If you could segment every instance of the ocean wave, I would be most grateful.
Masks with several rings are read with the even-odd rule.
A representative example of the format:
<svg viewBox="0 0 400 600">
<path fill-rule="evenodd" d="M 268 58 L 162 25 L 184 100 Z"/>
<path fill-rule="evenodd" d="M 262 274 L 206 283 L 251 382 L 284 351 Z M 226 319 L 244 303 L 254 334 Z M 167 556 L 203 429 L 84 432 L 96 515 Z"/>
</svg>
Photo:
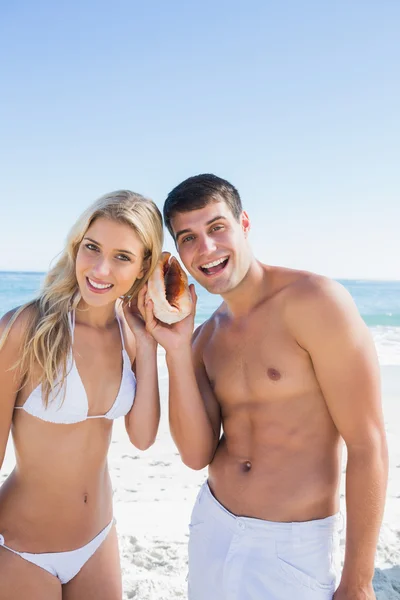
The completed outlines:
<svg viewBox="0 0 400 600">
<path fill-rule="evenodd" d="M 370 328 L 378 354 L 380 365 L 400 365 L 400 327 L 393 326 L 389 327 L 381 326 L 370 327 Z"/>
<path fill-rule="evenodd" d="M 386 327 L 400 327 L 400 314 L 392 313 L 393 312 L 388 312 L 384 314 L 362 314 L 362 317 L 368 326 L 369 327 L 377 327 L 381 326 Z"/>
</svg>

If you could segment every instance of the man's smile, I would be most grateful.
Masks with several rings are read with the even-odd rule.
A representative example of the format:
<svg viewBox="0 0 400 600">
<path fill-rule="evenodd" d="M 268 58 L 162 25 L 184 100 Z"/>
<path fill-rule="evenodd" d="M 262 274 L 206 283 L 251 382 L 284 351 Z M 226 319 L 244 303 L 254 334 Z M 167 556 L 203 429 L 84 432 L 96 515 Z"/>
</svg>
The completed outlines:
<svg viewBox="0 0 400 600">
<path fill-rule="evenodd" d="M 227 257 L 223 257 L 202 265 L 199 268 L 205 275 L 210 276 L 218 274 L 224 270 L 229 260 L 229 256 Z"/>
</svg>

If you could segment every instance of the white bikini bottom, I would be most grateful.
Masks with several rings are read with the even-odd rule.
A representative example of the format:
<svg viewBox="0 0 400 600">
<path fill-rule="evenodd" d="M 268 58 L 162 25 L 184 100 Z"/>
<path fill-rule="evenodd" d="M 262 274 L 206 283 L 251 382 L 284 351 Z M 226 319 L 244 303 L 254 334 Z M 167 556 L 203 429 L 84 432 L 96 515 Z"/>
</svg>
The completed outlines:
<svg viewBox="0 0 400 600">
<path fill-rule="evenodd" d="M 0 534 L 0 546 L 16 554 L 22 558 L 40 567 L 56 577 L 60 580 L 61 584 L 65 584 L 75 577 L 85 564 L 100 546 L 107 536 L 114 522 L 114 518 L 95 538 L 85 545 L 77 549 L 70 551 L 47 553 L 36 553 L 19 552 L 5 545 L 4 537 Z"/>
</svg>

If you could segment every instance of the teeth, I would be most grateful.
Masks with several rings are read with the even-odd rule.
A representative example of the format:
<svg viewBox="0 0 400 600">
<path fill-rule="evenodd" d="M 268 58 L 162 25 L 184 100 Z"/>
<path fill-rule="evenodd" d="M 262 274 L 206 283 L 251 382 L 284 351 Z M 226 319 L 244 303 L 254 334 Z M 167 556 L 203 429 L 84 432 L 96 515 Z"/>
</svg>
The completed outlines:
<svg viewBox="0 0 400 600">
<path fill-rule="evenodd" d="M 97 289 L 104 289 L 111 288 L 112 286 L 112 284 L 100 284 L 95 282 L 89 278 L 88 279 L 89 281 L 92 286 Z"/>
<path fill-rule="evenodd" d="M 201 268 L 205 269 L 209 269 L 210 268 L 218 265 L 225 261 L 227 257 L 214 261 L 204 265 L 203 264 Z"/>
</svg>

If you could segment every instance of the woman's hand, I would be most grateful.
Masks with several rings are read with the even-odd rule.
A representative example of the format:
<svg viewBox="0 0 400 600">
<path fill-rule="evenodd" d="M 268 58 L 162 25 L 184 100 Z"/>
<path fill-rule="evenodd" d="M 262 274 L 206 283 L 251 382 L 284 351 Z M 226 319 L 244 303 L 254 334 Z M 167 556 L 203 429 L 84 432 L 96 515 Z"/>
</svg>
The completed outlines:
<svg viewBox="0 0 400 600">
<path fill-rule="evenodd" d="M 146 343 L 156 347 L 157 343 L 155 339 L 147 329 L 145 320 L 146 316 L 145 309 L 145 298 L 147 291 L 147 285 L 144 285 L 142 289 L 139 292 L 136 298 L 132 299 L 128 304 L 124 305 L 123 310 L 126 321 L 128 325 L 135 337 L 137 343 Z"/>
</svg>

